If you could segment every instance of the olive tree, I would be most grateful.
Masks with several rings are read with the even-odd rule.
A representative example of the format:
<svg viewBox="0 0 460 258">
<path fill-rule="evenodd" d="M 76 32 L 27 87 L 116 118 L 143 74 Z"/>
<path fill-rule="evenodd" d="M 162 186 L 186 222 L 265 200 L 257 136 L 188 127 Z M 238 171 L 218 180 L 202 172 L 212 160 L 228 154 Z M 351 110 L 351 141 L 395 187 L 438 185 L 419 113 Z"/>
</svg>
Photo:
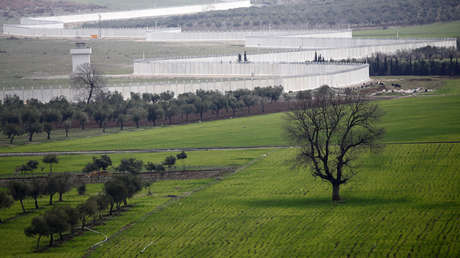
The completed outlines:
<svg viewBox="0 0 460 258">
<path fill-rule="evenodd" d="M 133 174 L 137 174 L 138 173 L 142 170 L 143 166 L 143 161 L 141 160 L 137 160 L 134 158 L 131 158 L 127 159 L 122 159 L 120 164 L 116 169 L 117 171 L 122 172 L 128 172 Z"/>
<path fill-rule="evenodd" d="M 59 188 L 58 183 L 59 185 L 59 180 L 54 176 L 49 176 L 47 179 L 47 181 L 45 187 L 45 193 L 49 195 L 49 205 L 52 205 L 53 203 L 53 196 L 58 192 Z"/>
<path fill-rule="evenodd" d="M 50 175 L 52 172 L 52 165 L 53 163 L 57 164 L 59 161 L 56 155 L 54 154 L 51 154 L 44 156 L 42 160 L 45 163 L 49 164 L 50 168 Z"/>
<path fill-rule="evenodd" d="M 4 191 L 0 191 L 0 209 L 5 208 L 9 208 L 13 204 L 13 200 L 10 195 L 9 195 L 5 192 Z M 2 223 L 2 221 L 0 218 L 0 223 Z"/>
<path fill-rule="evenodd" d="M 168 156 L 167 156 L 163 162 L 163 165 L 169 166 L 167 167 L 170 168 L 175 165 L 176 161 L 176 157 L 172 155 Z"/>
<path fill-rule="evenodd" d="M 73 177 L 69 174 L 60 174 L 56 176 L 55 175 L 57 182 L 58 180 L 57 189 L 57 193 L 59 193 L 59 200 L 60 202 L 63 201 L 63 194 L 71 190 L 73 186 Z"/>
<path fill-rule="evenodd" d="M 40 120 L 41 115 L 38 109 L 33 107 L 31 107 L 26 109 L 22 112 L 22 119 L 23 123 L 24 131 L 28 133 L 29 138 L 29 142 L 32 142 L 34 134 L 42 132 L 43 126 Z"/>
<path fill-rule="evenodd" d="M 27 198 L 29 192 L 29 188 L 28 184 L 25 183 L 20 181 L 12 181 L 8 183 L 8 188 L 9 192 L 13 198 L 15 200 L 20 202 L 22 209 L 23 213 L 27 212 L 26 211 L 24 207 L 23 200 Z"/>
<path fill-rule="evenodd" d="M 47 134 L 47 138 L 49 141 L 53 128 L 53 124 L 57 123 L 57 122 L 61 121 L 62 117 L 61 112 L 60 114 L 59 110 L 53 109 L 47 109 L 42 113 L 41 120 L 44 123 L 43 128 L 44 130 Z"/>
<path fill-rule="evenodd" d="M 46 184 L 44 181 L 37 178 L 33 178 L 29 183 L 29 196 L 33 198 L 34 200 L 35 208 L 39 210 L 38 199 L 42 194 L 46 193 Z"/>
<path fill-rule="evenodd" d="M 26 228 L 25 228 L 24 232 L 27 237 L 34 237 L 38 235 L 36 248 L 39 249 L 40 247 L 40 240 L 42 236 L 46 236 L 50 234 L 50 230 L 48 225 L 44 217 L 45 216 L 37 216 L 32 219 L 31 225 Z"/>
</svg>

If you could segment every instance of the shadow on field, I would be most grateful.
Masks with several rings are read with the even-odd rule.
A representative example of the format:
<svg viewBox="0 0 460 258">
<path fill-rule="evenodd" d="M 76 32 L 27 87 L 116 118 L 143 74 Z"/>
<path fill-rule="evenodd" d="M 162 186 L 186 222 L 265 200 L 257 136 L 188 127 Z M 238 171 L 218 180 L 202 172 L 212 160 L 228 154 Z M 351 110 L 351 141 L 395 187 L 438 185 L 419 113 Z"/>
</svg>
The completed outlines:
<svg viewBox="0 0 460 258">
<path fill-rule="evenodd" d="M 372 198 L 358 198 L 360 197 L 346 198 L 339 202 L 332 202 L 331 198 L 321 197 L 306 198 L 280 198 L 268 199 L 248 200 L 245 204 L 251 207 L 258 208 L 268 208 L 272 207 L 287 208 L 297 208 L 320 207 L 343 206 L 349 206 L 360 207 L 382 205 L 386 205 L 405 204 L 409 202 L 408 200 L 404 199 L 394 199 Z"/>
<path fill-rule="evenodd" d="M 440 209 L 444 210 L 449 209 L 458 209 L 459 207 L 459 206 L 458 202 L 454 201 L 449 201 L 451 202 L 446 202 L 430 203 L 426 203 L 418 205 L 417 207 L 423 209 Z"/>
</svg>

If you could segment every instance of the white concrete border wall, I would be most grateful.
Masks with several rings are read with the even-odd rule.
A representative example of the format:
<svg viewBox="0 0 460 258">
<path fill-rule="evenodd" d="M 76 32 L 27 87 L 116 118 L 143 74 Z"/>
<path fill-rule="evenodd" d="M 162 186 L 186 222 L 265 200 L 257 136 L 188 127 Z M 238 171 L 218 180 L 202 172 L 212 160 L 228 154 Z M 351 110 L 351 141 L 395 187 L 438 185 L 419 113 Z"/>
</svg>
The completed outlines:
<svg viewBox="0 0 460 258">
<path fill-rule="evenodd" d="M 359 58 L 365 58 L 373 55 L 377 53 L 392 54 L 404 50 L 412 50 L 428 46 L 437 47 L 456 48 L 456 39 L 440 39 L 434 40 L 424 40 L 413 42 L 405 42 L 399 44 L 397 40 L 395 40 L 394 44 L 390 44 L 367 46 L 363 46 L 327 49 L 306 50 L 292 49 L 280 52 L 276 52 L 260 54 L 256 54 L 249 52 L 247 53 L 249 62 L 269 62 L 273 63 L 288 62 L 298 62 L 313 61 L 315 56 L 315 52 L 323 57 L 327 60 L 333 59 L 335 60 Z M 163 60 L 165 62 L 182 62 L 186 61 L 193 62 L 237 62 L 237 56 L 216 56 L 214 57 L 207 57 L 187 59 L 183 58 Z M 330 39 L 338 42 L 342 39 Z"/>
<path fill-rule="evenodd" d="M 438 39 L 388 39 L 366 38 L 340 38 L 340 40 L 333 40 L 329 38 L 293 37 L 280 36 L 276 37 L 256 36 L 247 36 L 245 43 L 245 47 L 275 48 L 309 49 L 330 49 L 343 48 L 362 47 L 373 46 L 396 45 L 414 44 L 421 43 L 443 41 Z M 456 39 L 446 39 L 447 41 Z"/>
<path fill-rule="evenodd" d="M 330 31 L 308 31 L 305 33 L 299 33 L 287 35 L 282 36 L 284 37 L 291 38 L 352 38 L 352 31 L 353 30 L 349 29 L 348 30 Z"/>
<path fill-rule="evenodd" d="M 227 76 L 232 77 L 245 77 L 268 76 L 292 76 L 308 74 L 321 74 L 338 72 L 349 68 L 348 65 L 337 63 L 264 63 L 223 63 L 201 62 L 168 62 L 156 61 L 146 62 L 141 60 L 134 63 L 134 75 L 165 76 L 195 76 L 200 77 L 204 76 L 223 77 Z"/>
<path fill-rule="evenodd" d="M 321 38 L 323 39 L 311 38 L 265 37 L 247 37 L 245 47 L 275 48 L 282 48 L 299 49 L 295 52 L 290 52 L 289 56 L 297 55 L 301 59 L 310 61 L 314 59 L 315 51 L 327 60 L 332 59 L 338 60 L 352 58 L 363 58 L 371 56 L 376 53 L 393 54 L 398 51 L 407 50 L 412 50 L 428 46 L 437 47 L 456 48 L 457 43 L 456 39 L 365 39 L 350 39 L 346 38 L 336 39 Z M 280 60 L 277 53 L 253 56 L 254 61 Z M 297 61 L 287 57 L 284 61 L 290 62 Z"/>
<path fill-rule="evenodd" d="M 218 32 L 186 32 L 178 33 L 156 32 L 148 32 L 146 35 L 146 41 L 159 42 L 173 42 L 178 41 L 182 42 L 185 41 L 189 42 L 194 41 L 244 41 L 247 37 L 266 36 L 275 36 L 298 37 L 310 37 L 317 38 L 315 37 L 338 38 L 352 38 L 352 30 L 338 31 L 317 31 L 295 30 L 290 31 L 270 30 L 266 30 L 264 31 L 240 31 Z M 253 46 L 257 48 L 257 45 Z"/>
<path fill-rule="evenodd" d="M 323 72 L 323 70 L 331 70 L 328 64 L 319 64 L 312 63 L 303 65 L 319 71 L 317 73 L 313 72 L 305 75 L 281 76 L 243 78 L 237 79 L 211 78 L 204 80 L 192 80 L 188 82 L 167 81 L 165 82 L 137 84 L 112 85 L 107 87 L 106 91 L 118 91 L 126 98 L 130 98 L 130 92 L 141 93 L 159 93 L 167 91 L 173 91 L 176 95 L 187 92 L 194 92 L 199 89 L 208 90 L 215 90 L 223 92 L 239 89 L 253 89 L 256 87 L 264 87 L 282 85 L 286 92 L 304 90 L 317 88 L 326 84 L 333 87 L 344 87 L 361 84 L 369 81 L 369 66 L 366 64 L 333 64 L 336 68 L 336 72 Z M 2 100 L 8 95 L 16 95 L 25 100 L 33 98 L 37 99 L 43 102 L 47 102 L 58 96 L 63 96 L 72 101 L 76 101 L 83 98 L 81 90 L 62 86 L 50 89 L 41 87 L 37 87 L 30 89 L 18 89 L 14 90 L 2 89 L 0 97 Z"/>
</svg>

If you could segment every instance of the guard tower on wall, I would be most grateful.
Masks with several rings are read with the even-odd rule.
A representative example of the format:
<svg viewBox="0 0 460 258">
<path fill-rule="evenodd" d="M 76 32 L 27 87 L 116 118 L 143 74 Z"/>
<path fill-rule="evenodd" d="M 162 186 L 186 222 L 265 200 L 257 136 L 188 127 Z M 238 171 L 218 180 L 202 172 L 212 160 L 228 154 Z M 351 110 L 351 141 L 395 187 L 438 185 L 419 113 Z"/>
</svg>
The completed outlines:
<svg viewBox="0 0 460 258">
<path fill-rule="evenodd" d="M 82 42 L 78 42 L 75 49 L 71 49 L 70 52 L 72 56 L 72 69 L 73 73 L 77 72 L 78 71 L 78 67 L 84 64 L 90 64 L 90 57 L 92 53 L 92 49 L 86 46 L 86 43 Z"/>
</svg>

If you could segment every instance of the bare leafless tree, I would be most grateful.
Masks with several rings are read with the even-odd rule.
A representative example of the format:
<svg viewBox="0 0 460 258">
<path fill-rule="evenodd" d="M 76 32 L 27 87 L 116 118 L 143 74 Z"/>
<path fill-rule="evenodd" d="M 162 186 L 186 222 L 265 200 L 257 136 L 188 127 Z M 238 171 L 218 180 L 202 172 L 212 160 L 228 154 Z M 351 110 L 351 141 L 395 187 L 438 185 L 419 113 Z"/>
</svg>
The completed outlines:
<svg viewBox="0 0 460 258">
<path fill-rule="evenodd" d="M 88 64 L 83 64 L 78 67 L 76 72 L 71 76 L 71 80 L 72 84 L 81 89 L 83 94 L 85 95 L 86 103 L 89 104 L 92 98 L 102 92 L 102 90 L 105 86 L 105 84 L 102 75 L 98 71 L 94 65 Z"/>
<path fill-rule="evenodd" d="M 300 100 L 293 111 L 287 114 L 285 130 L 287 137 L 294 145 L 299 146 L 299 151 L 294 161 L 295 166 L 302 167 L 310 167 L 312 175 L 330 183 L 332 187 L 332 201 L 340 201 L 340 186 L 348 182 L 356 173 L 356 160 L 359 154 L 371 147 L 377 147 L 376 141 L 384 135 L 384 129 L 377 127 L 376 123 L 383 113 L 376 104 L 366 101 L 359 93 L 350 91 L 343 95 L 339 95 L 329 91 L 321 92 L 312 99 Z"/>
</svg>

